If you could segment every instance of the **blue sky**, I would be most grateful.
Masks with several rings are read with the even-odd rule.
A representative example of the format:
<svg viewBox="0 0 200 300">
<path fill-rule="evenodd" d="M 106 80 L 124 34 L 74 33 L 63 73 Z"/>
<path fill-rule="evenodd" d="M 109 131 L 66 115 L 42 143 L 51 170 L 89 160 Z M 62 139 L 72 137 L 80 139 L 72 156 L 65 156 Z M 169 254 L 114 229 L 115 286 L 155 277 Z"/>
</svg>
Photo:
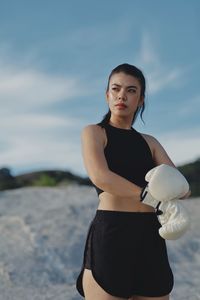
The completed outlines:
<svg viewBox="0 0 200 300">
<path fill-rule="evenodd" d="M 0 1 L 0 167 L 8 167 L 13 175 L 44 169 L 56 169 L 67 170 L 86 177 L 86 171 L 82 161 L 80 135 L 82 128 L 86 125 L 99 122 L 108 109 L 105 99 L 105 90 L 108 76 L 113 68 L 124 62 L 134 64 L 142 70 L 147 80 L 146 110 L 144 114 L 145 125 L 138 119 L 134 126 L 138 131 L 153 135 L 160 141 L 176 165 L 193 161 L 200 156 L 200 89 L 199 85 L 200 63 L 200 2 L 196 0 L 159 1 L 155 0 L 99 1 L 68 1 L 64 0 Z"/>
</svg>

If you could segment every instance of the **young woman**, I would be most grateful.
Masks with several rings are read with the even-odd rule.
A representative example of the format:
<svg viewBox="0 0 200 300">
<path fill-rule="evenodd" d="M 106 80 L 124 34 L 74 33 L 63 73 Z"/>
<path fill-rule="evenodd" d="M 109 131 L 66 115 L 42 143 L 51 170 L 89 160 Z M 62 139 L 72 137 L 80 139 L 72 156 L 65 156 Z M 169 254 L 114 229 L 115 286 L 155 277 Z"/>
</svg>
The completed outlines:
<svg viewBox="0 0 200 300">
<path fill-rule="evenodd" d="M 165 164 L 176 167 L 162 146 L 153 136 L 139 132 L 132 127 L 140 111 L 141 118 L 145 107 L 145 79 L 143 73 L 135 66 L 128 64 L 122 64 L 113 69 L 109 77 L 106 93 L 106 100 L 110 109 L 100 123 L 84 127 L 81 135 L 82 141 L 82 150 L 85 167 L 100 199 L 96 214 L 89 227 L 84 252 L 83 265 L 76 282 L 77 291 L 87 300 L 118 300 L 122 299 L 137 300 L 168 300 L 174 284 L 173 275 L 169 262 L 165 240 L 159 235 L 158 231 L 161 226 L 154 208 L 141 202 L 141 189 L 146 186 L 145 175 L 151 169 L 161 164 Z M 188 198 L 189 193 L 182 198 Z"/>
</svg>

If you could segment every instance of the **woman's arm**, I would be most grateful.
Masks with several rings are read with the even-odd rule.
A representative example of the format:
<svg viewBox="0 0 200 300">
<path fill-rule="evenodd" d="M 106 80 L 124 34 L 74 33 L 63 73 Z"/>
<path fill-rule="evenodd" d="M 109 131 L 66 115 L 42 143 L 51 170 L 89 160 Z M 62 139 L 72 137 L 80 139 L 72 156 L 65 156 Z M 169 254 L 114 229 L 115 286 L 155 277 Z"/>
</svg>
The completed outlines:
<svg viewBox="0 0 200 300">
<path fill-rule="evenodd" d="M 144 136 L 148 142 L 152 151 L 153 158 L 156 165 L 165 164 L 172 166 L 176 168 L 175 164 L 172 161 L 163 147 L 158 141 L 157 139 L 156 139 L 152 136 L 148 135 L 144 135 Z M 188 198 L 191 194 L 191 190 L 189 190 L 188 193 L 181 198 L 179 199 L 184 199 Z"/>
<path fill-rule="evenodd" d="M 156 167 L 157 166 L 161 164 L 166 164 L 171 166 L 176 167 L 174 163 L 172 161 L 163 147 L 158 141 L 157 139 L 150 135 L 144 134 L 142 134 L 142 135 L 148 144 L 151 150 L 153 159 L 155 163 Z"/>
<path fill-rule="evenodd" d="M 111 171 L 108 167 L 106 159 L 104 153 L 104 137 L 102 129 L 97 125 L 88 125 L 84 127 L 81 133 L 82 150 L 82 154 L 84 162 L 85 167 L 87 171 L 88 175 L 91 180 L 96 186 L 104 191 L 120 197 L 135 197 L 139 202 L 139 197 L 142 189 L 138 186 L 121 176 Z"/>
</svg>

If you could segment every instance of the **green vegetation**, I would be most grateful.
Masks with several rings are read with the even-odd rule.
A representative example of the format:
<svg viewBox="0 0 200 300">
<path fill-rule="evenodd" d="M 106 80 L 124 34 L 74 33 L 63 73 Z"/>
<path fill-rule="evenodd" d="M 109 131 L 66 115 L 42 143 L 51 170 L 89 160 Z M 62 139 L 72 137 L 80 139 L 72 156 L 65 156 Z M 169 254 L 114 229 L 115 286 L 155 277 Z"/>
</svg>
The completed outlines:
<svg viewBox="0 0 200 300">
<path fill-rule="evenodd" d="M 55 178 L 49 176 L 45 174 L 41 174 L 39 178 L 34 180 L 32 184 L 34 186 L 56 186 L 57 184 Z"/>
<path fill-rule="evenodd" d="M 189 163 L 179 167 L 178 168 L 184 175 L 188 181 L 189 182 L 192 193 L 191 197 L 196 197 L 200 196 L 200 158 L 197 159 L 197 160 L 191 163 Z"/>
<path fill-rule="evenodd" d="M 70 172 L 66 171 L 54 170 L 50 170 L 38 171 L 15 176 L 12 176 L 10 170 L 7 168 L 3 168 L 1 169 L 0 170 L 0 191 L 5 190 L 12 189 L 29 186 L 46 186 L 50 187 L 57 186 L 66 186 L 72 183 L 80 184 L 81 185 L 91 185 L 91 181 L 88 177 L 84 178 L 73 174 Z"/>
</svg>

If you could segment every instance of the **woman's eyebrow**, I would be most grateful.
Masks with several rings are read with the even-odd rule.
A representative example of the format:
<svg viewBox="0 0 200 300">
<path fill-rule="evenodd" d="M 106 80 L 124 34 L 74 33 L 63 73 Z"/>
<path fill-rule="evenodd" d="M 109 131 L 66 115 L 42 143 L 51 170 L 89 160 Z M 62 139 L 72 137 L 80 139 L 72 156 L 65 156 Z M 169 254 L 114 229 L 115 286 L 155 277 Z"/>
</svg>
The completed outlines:
<svg viewBox="0 0 200 300">
<path fill-rule="evenodd" d="M 133 88 L 137 89 L 137 86 L 131 85 L 126 87 L 127 88 Z M 114 83 L 113 82 L 112 86 L 115 85 L 119 87 L 121 87 L 121 85 Z"/>
</svg>

